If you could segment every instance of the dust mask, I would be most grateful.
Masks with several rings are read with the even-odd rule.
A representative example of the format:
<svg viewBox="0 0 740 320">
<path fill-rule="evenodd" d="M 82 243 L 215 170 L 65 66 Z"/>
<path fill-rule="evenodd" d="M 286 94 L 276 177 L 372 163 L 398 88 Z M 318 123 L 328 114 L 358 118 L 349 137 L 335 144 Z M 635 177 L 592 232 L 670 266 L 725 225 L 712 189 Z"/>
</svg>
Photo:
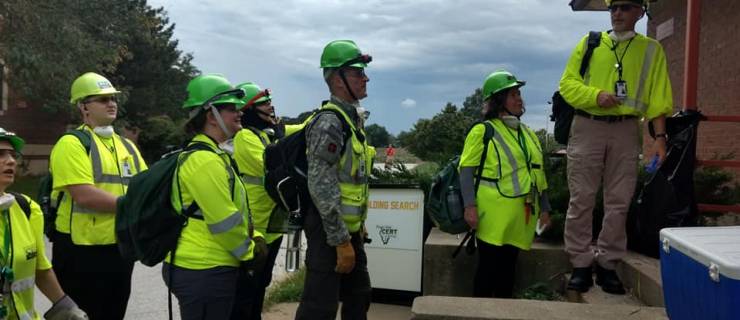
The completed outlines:
<svg viewBox="0 0 740 320">
<path fill-rule="evenodd" d="M 6 210 L 10 208 L 15 202 L 16 201 L 15 196 L 9 193 L 6 193 L 1 196 L 0 197 L 0 210 Z"/>
<path fill-rule="evenodd" d="M 501 116 L 501 121 L 508 127 L 515 130 L 519 128 L 520 120 L 518 117 L 510 115 L 503 115 L 505 116 Z"/>
<path fill-rule="evenodd" d="M 104 138 L 108 138 L 112 137 L 114 133 L 114 129 L 113 126 L 109 125 L 107 126 L 98 127 L 92 128 L 96 135 L 97 135 Z"/>
<path fill-rule="evenodd" d="M 625 31 L 619 32 L 613 31 L 609 33 L 609 38 L 616 42 L 620 42 L 628 40 L 636 36 L 636 33 L 633 31 Z"/>
<path fill-rule="evenodd" d="M 219 148 L 226 152 L 227 154 L 232 155 L 234 154 L 234 145 L 233 138 L 231 139 L 229 139 L 220 143 L 219 144 Z"/>
</svg>

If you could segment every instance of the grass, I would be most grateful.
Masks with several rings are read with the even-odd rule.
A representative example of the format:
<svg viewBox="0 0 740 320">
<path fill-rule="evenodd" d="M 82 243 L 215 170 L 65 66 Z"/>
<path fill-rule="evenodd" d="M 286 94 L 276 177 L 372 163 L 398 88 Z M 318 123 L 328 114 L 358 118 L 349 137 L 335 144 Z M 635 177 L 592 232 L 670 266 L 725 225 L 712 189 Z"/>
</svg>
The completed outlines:
<svg viewBox="0 0 740 320">
<path fill-rule="evenodd" d="M 35 201 L 38 193 L 39 185 L 40 181 L 42 177 L 38 176 L 16 176 L 15 181 L 7 190 L 21 193 L 26 195 L 30 197 Z"/>
<path fill-rule="evenodd" d="M 516 298 L 521 299 L 535 300 L 546 301 L 555 301 L 562 300 L 561 296 L 556 292 L 550 288 L 547 284 L 539 282 L 534 284 L 526 289 L 520 293 L 516 295 Z"/>
<path fill-rule="evenodd" d="M 264 301 L 263 310 L 267 310 L 276 304 L 288 302 L 299 302 L 302 294 L 305 276 L 306 272 L 304 267 L 297 272 L 291 274 L 286 278 L 270 287 Z"/>
</svg>

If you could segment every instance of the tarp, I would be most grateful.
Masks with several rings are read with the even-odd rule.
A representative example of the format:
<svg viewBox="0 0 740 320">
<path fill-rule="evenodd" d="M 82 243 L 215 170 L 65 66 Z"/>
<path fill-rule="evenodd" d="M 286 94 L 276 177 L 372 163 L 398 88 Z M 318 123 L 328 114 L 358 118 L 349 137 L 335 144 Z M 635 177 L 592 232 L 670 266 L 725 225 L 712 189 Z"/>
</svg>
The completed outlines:
<svg viewBox="0 0 740 320">
<path fill-rule="evenodd" d="M 696 161 L 696 140 L 698 124 L 702 117 L 701 113 L 694 111 L 682 111 L 666 119 L 666 131 L 668 135 L 666 159 L 654 173 L 648 174 L 637 197 L 636 204 L 631 211 L 628 217 L 628 246 L 633 250 L 657 258 L 659 257 L 659 231 L 663 228 L 696 225 L 697 207 L 694 195 L 694 183 L 693 178 Z"/>
</svg>

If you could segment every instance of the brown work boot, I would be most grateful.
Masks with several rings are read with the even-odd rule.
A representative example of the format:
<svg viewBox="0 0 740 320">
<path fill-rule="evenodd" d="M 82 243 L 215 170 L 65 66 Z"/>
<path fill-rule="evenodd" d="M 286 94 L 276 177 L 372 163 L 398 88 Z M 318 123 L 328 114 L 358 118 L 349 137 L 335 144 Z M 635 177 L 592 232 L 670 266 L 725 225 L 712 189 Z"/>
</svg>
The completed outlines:
<svg viewBox="0 0 740 320">
<path fill-rule="evenodd" d="M 625 294 L 625 290 L 622 283 L 619 278 L 615 270 L 611 270 L 603 268 L 597 262 L 596 267 L 596 284 L 600 286 L 604 292 L 612 294 L 616 294 L 620 295 Z"/>
<path fill-rule="evenodd" d="M 567 290 L 574 290 L 580 292 L 587 292 L 591 286 L 593 286 L 592 272 L 592 268 L 589 265 L 589 267 L 575 268 L 574 267 L 569 281 L 567 285 Z"/>
</svg>

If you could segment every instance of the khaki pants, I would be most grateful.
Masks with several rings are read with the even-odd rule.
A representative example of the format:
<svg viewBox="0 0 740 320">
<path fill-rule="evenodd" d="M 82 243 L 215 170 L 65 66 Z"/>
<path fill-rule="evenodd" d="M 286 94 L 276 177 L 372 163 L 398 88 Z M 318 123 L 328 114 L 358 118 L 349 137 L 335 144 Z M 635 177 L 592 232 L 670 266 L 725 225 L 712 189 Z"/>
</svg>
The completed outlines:
<svg viewBox="0 0 740 320">
<path fill-rule="evenodd" d="M 576 115 L 573 121 L 567 151 L 568 162 L 567 169 L 570 198 L 565 227 L 565 250 L 569 254 L 572 265 L 577 268 L 590 266 L 595 259 L 603 268 L 613 269 L 625 254 L 627 243 L 625 225 L 627 214 L 636 185 L 640 145 L 638 121 L 634 118 L 612 123 L 594 120 Z M 593 211 L 596 195 L 603 178 L 604 212 L 603 225 L 595 248 L 591 248 Z"/>
</svg>

